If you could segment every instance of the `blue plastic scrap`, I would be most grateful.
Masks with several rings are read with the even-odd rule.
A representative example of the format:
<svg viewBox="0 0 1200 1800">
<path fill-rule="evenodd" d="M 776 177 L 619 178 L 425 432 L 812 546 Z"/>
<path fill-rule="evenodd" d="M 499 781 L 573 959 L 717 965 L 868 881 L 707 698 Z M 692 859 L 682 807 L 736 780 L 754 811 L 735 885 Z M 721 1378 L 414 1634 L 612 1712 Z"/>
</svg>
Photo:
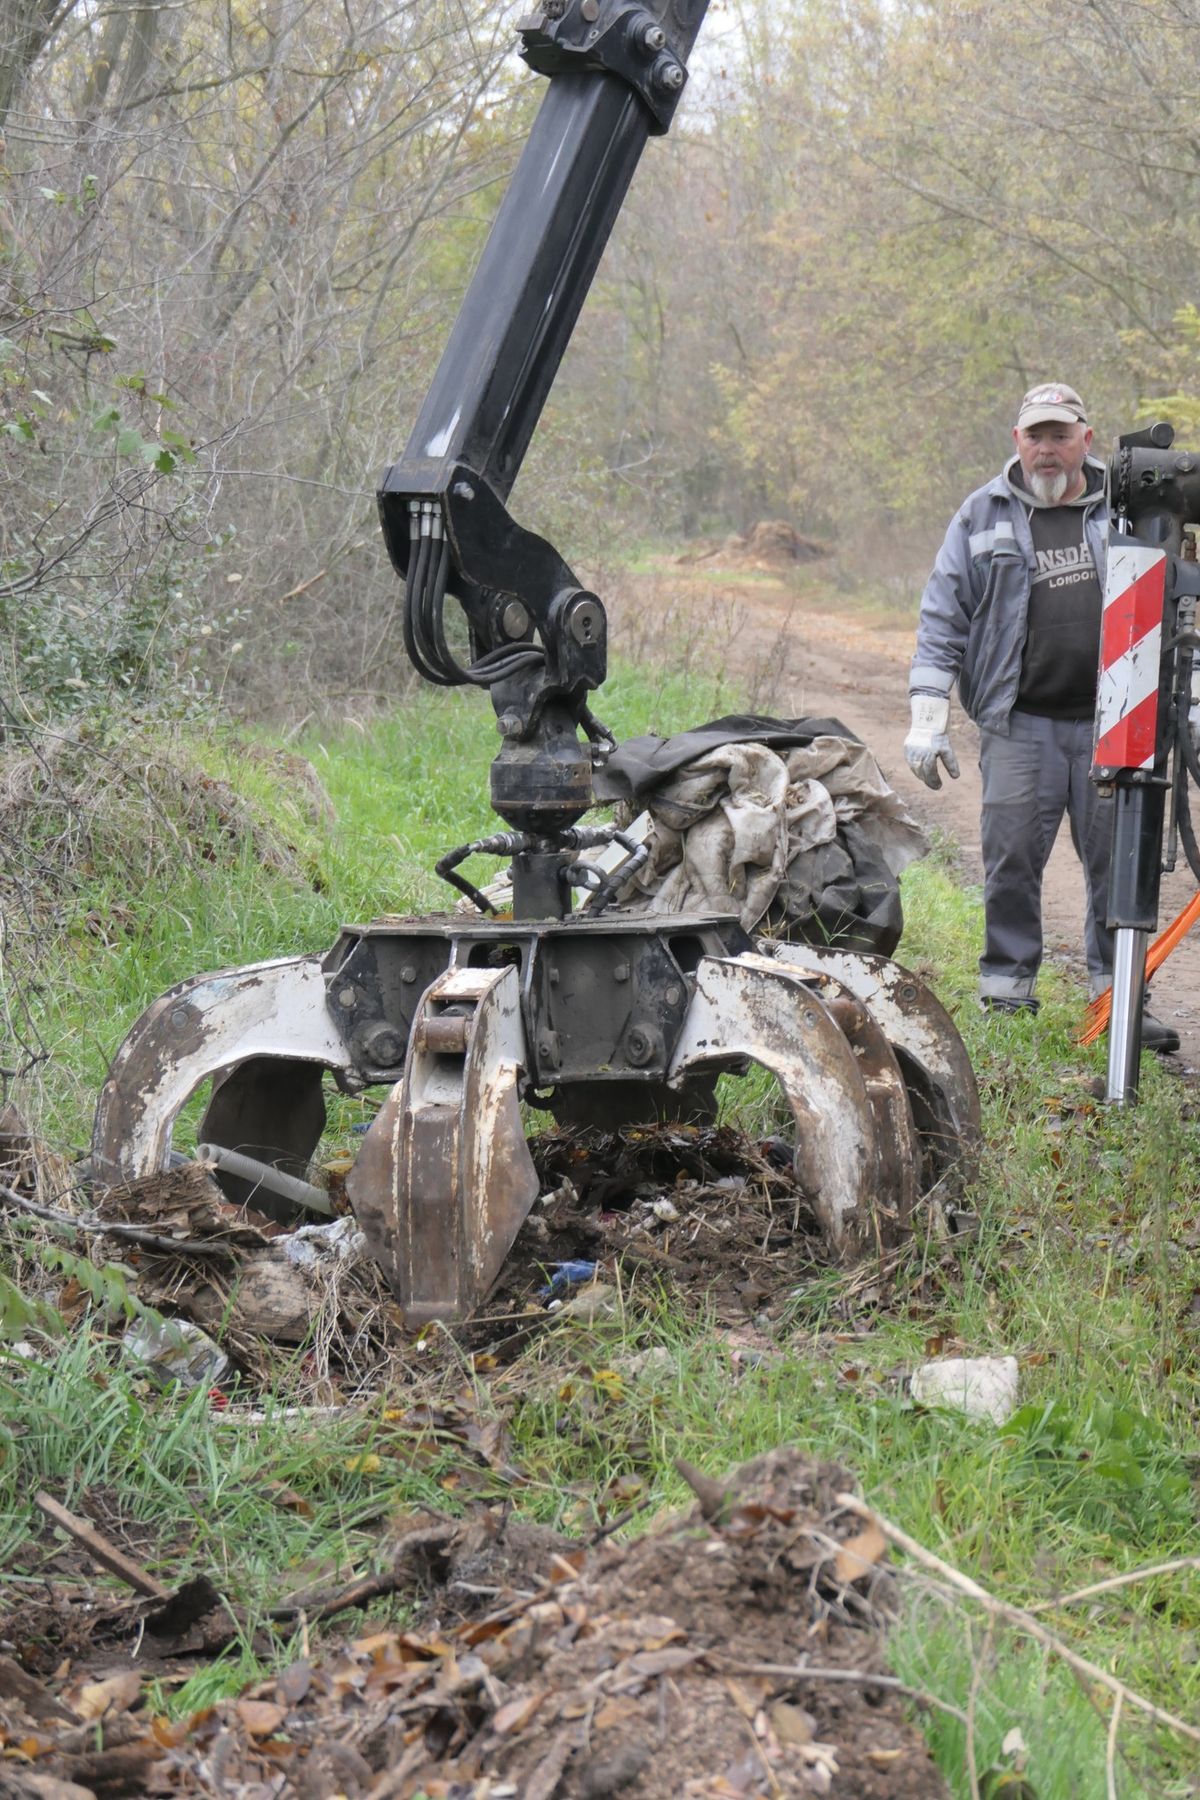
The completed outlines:
<svg viewBox="0 0 1200 1800">
<path fill-rule="evenodd" d="M 573 1260 L 551 1265 L 553 1271 L 550 1282 L 538 1291 L 538 1298 L 549 1298 L 573 1286 L 582 1284 L 592 1280 L 595 1276 L 598 1264 L 594 1261 Z"/>
</svg>

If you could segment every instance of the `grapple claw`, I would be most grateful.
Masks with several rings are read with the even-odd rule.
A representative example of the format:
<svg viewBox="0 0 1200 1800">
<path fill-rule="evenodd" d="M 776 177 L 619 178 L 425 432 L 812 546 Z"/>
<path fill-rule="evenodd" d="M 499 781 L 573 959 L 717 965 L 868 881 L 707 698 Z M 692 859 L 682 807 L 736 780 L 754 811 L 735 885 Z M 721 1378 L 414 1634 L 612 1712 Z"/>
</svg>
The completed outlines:
<svg viewBox="0 0 1200 1800">
<path fill-rule="evenodd" d="M 773 961 L 790 968 L 833 977 L 862 1002 L 891 1045 L 903 1075 L 922 1150 L 923 1169 L 920 1185 L 924 1192 L 939 1182 L 945 1188 L 963 1184 L 972 1177 L 979 1150 L 981 1126 L 978 1089 L 966 1048 L 950 1016 L 926 984 L 907 969 L 885 957 L 795 943 L 774 944 Z"/>
<path fill-rule="evenodd" d="M 135 1023 L 118 1051 L 99 1099 L 92 1140 L 92 1170 L 98 1180 L 113 1183 L 161 1171 L 168 1165 L 174 1123 L 189 1098 L 211 1077 L 216 1085 L 201 1133 L 211 1141 L 297 1172 L 305 1167 L 325 1124 L 321 1085 L 324 1069 L 350 1069 L 350 1057 L 328 1009 L 322 958 L 304 955 L 194 977 L 168 990 Z"/>
<path fill-rule="evenodd" d="M 405 1070 L 372 1125 L 346 1185 L 358 1221 L 397 1298 L 406 1326 L 417 1327 L 433 1318 L 453 1323 L 469 1315 L 488 1293 L 538 1192 L 538 1180 L 525 1140 L 518 1095 L 518 1080 L 528 1061 L 516 969 L 451 969 L 429 984 L 417 1009 Z"/>
<path fill-rule="evenodd" d="M 696 1068 L 745 1059 L 761 1064 L 776 1077 L 793 1113 L 797 1135 L 795 1162 L 797 1174 L 815 1210 L 831 1254 L 849 1261 L 869 1248 L 873 1237 L 873 1201 L 881 1188 L 878 1137 L 871 1101 L 852 1046 L 823 998 L 801 973 L 757 954 L 733 958 L 703 958 L 696 969 L 694 990 L 670 1070 L 670 1081 L 680 1085 Z"/>
</svg>

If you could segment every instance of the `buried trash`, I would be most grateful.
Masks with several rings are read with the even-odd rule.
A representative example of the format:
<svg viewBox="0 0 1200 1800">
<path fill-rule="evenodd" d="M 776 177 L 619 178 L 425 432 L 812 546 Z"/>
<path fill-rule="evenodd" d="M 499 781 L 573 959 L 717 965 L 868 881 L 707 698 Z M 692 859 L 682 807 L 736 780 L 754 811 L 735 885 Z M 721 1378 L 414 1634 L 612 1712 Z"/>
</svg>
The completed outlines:
<svg viewBox="0 0 1200 1800">
<path fill-rule="evenodd" d="M 560 1297 L 570 1288 L 594 1280 L 597 1269 L 597 1262 L 577 1259 L 553 1264 L 550 1282 L 538 1290 L 538 1298 Z"/>
<path fill-rule="evenodd" d="M 159 1319 L 141 1318 L 129 1327 L 122 1338 L 122 1346 L 128 1356 L 161 1386 L 176 1382 L 186 1389 L 212 1386 L 220 1382 L 230 1369 L 230 1359 L 204 1330 L 183 1318 Z"/>
<path fill-rule="evenodd" d="M 204 1166 L 184 1163 L 119 1187 L 93 1190 L 91 1214 L 54 1213 L 55 1225 L 123 1245 L 128 1290 L 150 1322 L 135 1322 L 126 1334 L 126 1350 L 165 1383 L 181 1380 L 197 1387 L 235 1384 L 241 1406 L 265 1388 L 296 1406 L 335 1406 L 379 1377 L 420 1382 L 454 1365 L 462 1353 L 485 1355 L 494 1369 L 520 1356 L 531 1335 L 569 1322 L 587 1329 L 617 1312 L 634 1320 L 660 1304 L 664 1289 L 687 1316 L 708 1315 L 719 1329 L 755 1330 L 755 1351 L 730 1356 L 735 1374 L 760 1365 L 787 1331 L 815 1281 L 853 1314 L 885 1304 L 892 1271 L 905 1259 L 902 1245 L 858 1273 L 831 1270 L 821 1230 L 783 1139 L 748 1135 L 731 1127 L 671 1122 L 611 1131 L 560 1126 L 529 1140 L 541 1190 L 483 1307 L 460 1323 L 415 1335 L 407 1329 L 353 1214 L 292 1228 L 227 1199 Z M 948 1240 L 939 1238 L 942 1202 L 930 1198 L 930 1227 L 941 1248 L 926 1244 L 923 1280 L 955 1262 Z M 286 1396 L 279 1394 L 279 1346 L 287 1350 Z"/>
</svg>

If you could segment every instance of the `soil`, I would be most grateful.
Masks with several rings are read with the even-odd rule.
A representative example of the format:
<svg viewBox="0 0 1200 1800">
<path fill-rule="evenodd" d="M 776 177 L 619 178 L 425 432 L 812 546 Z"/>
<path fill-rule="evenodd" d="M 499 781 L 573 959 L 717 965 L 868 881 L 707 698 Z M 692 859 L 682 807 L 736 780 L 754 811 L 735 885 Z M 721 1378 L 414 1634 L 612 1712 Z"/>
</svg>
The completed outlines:
<svg viewBox="0 0 1200 1800">
<path fill-rule="evenodd" d="M 600 1544 L 587 1551 L 528 1531 L 515 1556 L 501 1514 L 481 1533 L 479 1523 L 412 1530 L 392 1548 L 395 1563 L 414 1547 L 412 1588 L 427 1584 L 421 1623 L 354 1639 L 318 1665 L 302 1660 L 241 1696 L 174 1728 L 141 1712 L 141 1679 L 129 1661 L 100 1687 L 77 1673 L 43 1684 L 0 1657 L 0 1799 L 84 1800 L 92 1795 L 225 1793 L 252 1800 L 283 1794 L 318 1800 L 334 1794 L 434 1800 L 739 1800 L 831 1794 L 842 1800 L 941 1800 L 947 1791 L 883 1661 L 881 1635 L 893 1601 L 883 1536 L 838 1503 L 851 1477 L 783 1448 L 760 1457 L 719 1485 L 681 1466 L 700 1497 L 692 1512 L 630 1545 Z M 144 1608 L 147 1646 L 156 1628 L 153 1604 Z"/>
<path fill-rule="evenodd" d="M 731 681 L 753 695 L 756 709 L 784 717 L 835 716 L 869 745 L 890 782 L 923 827 L 946 834 L 956 846 L 965 881 L 982 885 L 978 734 L 955 702 L 950 729 L 962 773 L 958 781 L 945 780 L 941 791 L 931 792 L 907 769 L 901 748 L 909 725 L 907 678 L 915 641 L 915 621 L 839 606 L 830 593 L 837 573 L 831 566 L 828 588 L 819 590 L 757 569 L 742 582 L 735 573 L 708 588 L 694 568 L 642 577 L 624 596 L 620 612 L 663 616 L 692 633 L 718 640 L 721 659 Z M 1046 870 L 1043 893 L 1046 962 L 1064 966 L 1086 984 L 1082 947 L 1084 880 L 1064 824 Z M 1200 1070 L 1200 933 L 1193 932 L 1154 976 L 1152 1011 L 1180 1033 L 1181 1050 L 1165 1064 L 1189 1077 Z M 1196 884 L 1180 854 L 1178 870 L 1163 877 L 1159 928 L 1165 928 L 1195 894 Z M 613 641 L 622 643 L 619 615 Z"/>
</svg>

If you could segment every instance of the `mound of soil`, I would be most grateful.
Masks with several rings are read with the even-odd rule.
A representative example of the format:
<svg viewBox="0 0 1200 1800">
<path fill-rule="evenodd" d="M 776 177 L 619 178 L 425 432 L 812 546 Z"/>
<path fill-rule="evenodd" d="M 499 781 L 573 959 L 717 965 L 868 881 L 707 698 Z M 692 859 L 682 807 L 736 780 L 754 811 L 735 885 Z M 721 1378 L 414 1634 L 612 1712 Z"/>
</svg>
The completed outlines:
<svg viewBox="0 0 1200 1800">
<path fill-rule="evenodd" d="M 746 534 L 733 534 L 714 544 L 695 545 L 676 559 L 678 563 L 728 568 L 746 567 L 772 569 L 785 569 L 826 557 L 831 553 L 829 547 L 801 533 L 786 520 L 758 521 Z"/>
<path fill-rule="evenodd" d="M 0 1774 L 0 1797 L 223 1793 L 258 1800 L 285 1792 L 313 1800 L 335 1794 L 433 1800 L 742 1800 L 829 1794 L 840 1800 L 938 1800 L 948 1793 L 886 1672 L 883 1635 L 892 1597 L 882 1535 L 838 1504 L 851 1478 L 837 1465 L 817 1465 L 789 1447 L 754 1460 L 722 1485 L 683 1468 L 701 1500 L 688 1516 L 632 1544 L 541 1551 L 548 1564 L 533 1581 L 497 1531 L 476 1546 L 465 1583 L 463 1555 L 447 1558 L 448 1588 L 426 1596 L 425 1629 L 364 1635 L 321 1663 L 297 1662 L 279 1677 L 176 1728 L 144 1717 L 135 1664 L 108 1676 L 104 1690 L 75 1678 L 65 1691 L 44 1687 L 7 1662 L 0 1667 L 0 1740 L 10 1758 Z M 488 1611 L 449 1626 L 464 1592 L 487 1596 Z M 111 1700 L 102 1728 L 95 1708 Z"/>
</svg>

